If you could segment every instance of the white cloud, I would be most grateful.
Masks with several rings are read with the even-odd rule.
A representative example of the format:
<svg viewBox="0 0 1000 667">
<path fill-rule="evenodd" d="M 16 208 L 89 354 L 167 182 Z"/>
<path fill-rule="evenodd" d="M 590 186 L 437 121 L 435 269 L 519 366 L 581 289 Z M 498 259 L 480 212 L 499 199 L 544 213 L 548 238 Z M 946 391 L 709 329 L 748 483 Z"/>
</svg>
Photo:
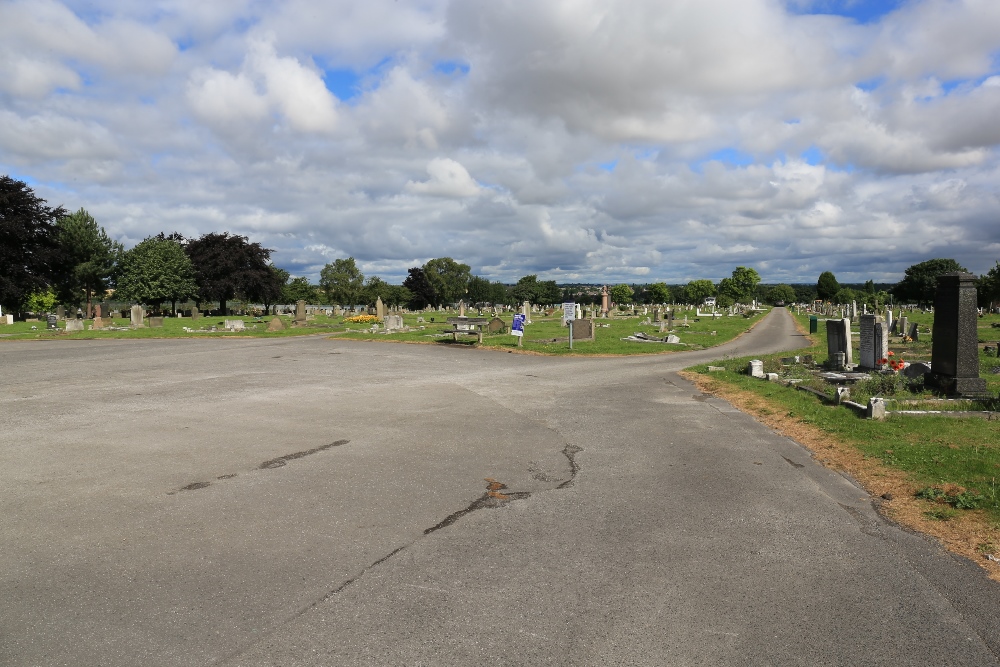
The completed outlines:
<svg viewBox="0 0 1000 667">
<path fill-rule="evenodd" d="M 428 163 L 426 169 L 431 178 L 427 181 L 419 182 L 409 181 L 406 185 L 406 190 L 410 193 L 452 198 L 476 197 L 481 191 L 480 187 L 461 164 L 449 158 L 435 158 Z"/>
</svg>

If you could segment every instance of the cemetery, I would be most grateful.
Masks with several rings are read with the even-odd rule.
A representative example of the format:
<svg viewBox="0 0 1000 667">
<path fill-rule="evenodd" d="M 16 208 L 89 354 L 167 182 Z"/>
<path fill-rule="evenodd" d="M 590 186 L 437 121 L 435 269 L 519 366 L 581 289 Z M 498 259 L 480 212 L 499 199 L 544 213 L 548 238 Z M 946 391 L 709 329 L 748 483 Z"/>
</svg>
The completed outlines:
<svg viewBox="0 0 1000 667">
<path fill-rule="evenodd" d="M 848 472 L 879 500 L 887 517 L 940 538 L 952 549 L 978 561 L 1000 557 L 1000 491 L 996 483 L 1000 470 L 1000 361 L 997 355 L 1000 315 L 981 311 L 961 291 L 968 283 L 964 277 L 953 275 L 940 278 L 934 307 L 910 308 L 854 317 L 823 305 L 791 309 L 800 329 L 811 334 L 811 348 L 756 358 L 725 359 L 689 369 L 699 386 L 721 396 L 812 449 L 817 460 Z"/>
<path fill-rule="evenodd" d="M 602 315 L 598 307 L 575 307 L 574 347 L 569 349 L 569 330 L 560 307 L 525 304 L 518 311 L 527 315 L 525 333 L 520 341 L 510 333 L 515 310 L 509 307 L 477 309 L 458 303 L 454 307 L 414 311 L 386 308 L 379 299 L 373 309 L 348 310 L 340 307 L 297 304 L 275 307 L 276 315 L 246 315 L 208 316 L 190 304 L 179 304 L 178 317 L 162 316 L 146 317 L 142 306 L 127 307 L 113 303 L 98 304 L 93 320 L 53 316 L 46 320 L 16 322 L 0 329 L 0 340 L 151 338 L 274 337 L 309 335 L 327 335 L 356 340 L 418 344 L 436 344 L 552 355 L 623 355 L 650 354 L 702 349 L 723 344 L 746 332 L 768 310 L 743 308 L 721 309 L 707 317 L 696 307 L 677 305 L 616 309 Z"/>
</svg>

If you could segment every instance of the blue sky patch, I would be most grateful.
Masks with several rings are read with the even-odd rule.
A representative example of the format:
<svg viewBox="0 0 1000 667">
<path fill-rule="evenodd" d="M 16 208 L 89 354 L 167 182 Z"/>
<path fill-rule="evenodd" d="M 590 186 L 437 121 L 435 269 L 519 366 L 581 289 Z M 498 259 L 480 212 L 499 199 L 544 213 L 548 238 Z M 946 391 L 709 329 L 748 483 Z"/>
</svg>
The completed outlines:
<svg viewBox="0 0 1000 667">
<path fill-rule="evenodd" d="M 874 23 L 901 6 L 905 0 L 812 0 L 805 2 L 792 0 L 786 3 L 789 13 L 804 15 L 835 15 L 850 18 L 861 24 Z"/>
<path fill-rule="evenodd" d="M 467 63 L 455 61 L 443 61 L 434 64 L 434 71 L 438 73 L 450 76 L 462 76 L 467 75 L 470 70 L 470 65 Z"/>
<path fill-rule="evenodd" d="M 328 69 L 324 70 L 323 77 L 326 88 L 337 97 L 340 101 L 347 101 L 357 96 L 361 92 L 360 83 L 361 77 L 355 72 L 351 70 L 341 69 Z"/>
<path fill-rule="evenodd" d="M 823 163 L 826 158 L 825 154 L 816 146 L 810 146 L 809 148 L 802 152 L 801 156 L 804 161 L 813 166 Z"/>
<path fill-rule="evenodd" d="M 610 161 L 602 163 L 597 164 L 598 168 L 605 171 L 610 173 L 613 172 L 618 163 L 618 158 Z"/>
</svg>

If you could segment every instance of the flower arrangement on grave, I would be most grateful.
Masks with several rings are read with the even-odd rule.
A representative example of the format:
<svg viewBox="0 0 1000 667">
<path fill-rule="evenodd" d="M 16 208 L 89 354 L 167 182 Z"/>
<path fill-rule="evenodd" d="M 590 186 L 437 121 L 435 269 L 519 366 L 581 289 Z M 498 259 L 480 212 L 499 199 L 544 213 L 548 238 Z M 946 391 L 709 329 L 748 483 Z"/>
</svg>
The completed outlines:
<svg viewBox="0 0 1000 667">
<path fill-rule="evenodd" d="M 887 357 L 880 359 L 878 363 L 884 368 L 886 367 L 893 372 L 898 372 L 906 367 L 906 363 L 902 358 L 894 360 L 895 354 L 892 350 L 887 352 Z"/>
<path fill-rule="evenodd" d="M 366 324 L 371 323 L 377 323 L 381 320 L 375 315 L 364 314 L 355 316 L 344 318 L 344 322 L 355 323 L 362 323 Z"/>
</svg>

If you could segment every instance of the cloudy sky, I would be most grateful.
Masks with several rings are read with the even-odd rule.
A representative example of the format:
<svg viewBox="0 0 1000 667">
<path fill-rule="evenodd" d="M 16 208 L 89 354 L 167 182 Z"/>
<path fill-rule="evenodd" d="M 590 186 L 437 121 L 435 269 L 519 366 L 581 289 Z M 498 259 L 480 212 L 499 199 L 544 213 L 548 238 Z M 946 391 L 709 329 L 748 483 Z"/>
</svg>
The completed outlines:
<svg viewBox="0 0 1000 667">
<path fill-rule="evenodd" d="M 898 281 L 907 265 L 935 257 L 952 257 L 976 273 L 992 268 L 1000 250 L 1000 0 L 63 0 L 0 0 L 0 172 L 25 181 L 52 204 L 87 209 L 126 248 L 161 230 L 195 236 L 212 231 L 238 232 L 273 249 L 275 264 L 316 281 L 320 267 L 336 258 L 354 256 L 365 273 L 396 281 L 431 257 L 452 256 L 486 277 L 508 281 L 531 272 L 561 282 L 718 280 L 738 265 L 754 266 L 767 282 L 815 282 L 820 272 L 832 269 L 840 281 Z"/>
</svg>

